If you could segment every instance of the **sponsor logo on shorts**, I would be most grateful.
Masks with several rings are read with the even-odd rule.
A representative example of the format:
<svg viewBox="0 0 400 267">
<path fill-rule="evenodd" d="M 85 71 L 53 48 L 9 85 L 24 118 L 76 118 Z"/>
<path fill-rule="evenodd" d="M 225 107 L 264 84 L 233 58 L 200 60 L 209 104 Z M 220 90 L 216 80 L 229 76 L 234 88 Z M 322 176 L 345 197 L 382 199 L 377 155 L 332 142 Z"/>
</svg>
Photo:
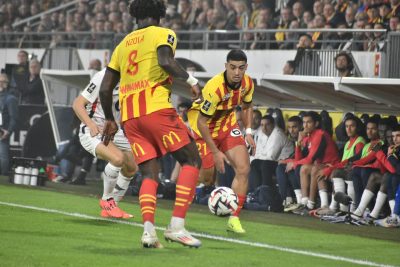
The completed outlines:
<svg viewBox="0 0 400 267">
<path fill-rule="evenodd" d="M 234 137 L 238 137 L 242 135 L 241 131 L 239 129 L 235 128 L 236 129 L 232 129 L 230 133 L 230 135 Z"/>
<path fill-rule="evenodd" d="M 130 146 L 132 147 L 132 151 L 133 151 L 136 157 L 139 157 L 139 153 L 140 151 L 140 156 L 146 155 L 145 154 L 145 152 L 141 145 L 137 143 L 134 143 Z"/>
<path fill-rule="evenodd" d="M 176 139 L 177 143 L 181 142 L 181 140 L 177 134 L 173 131 L 170 131 L 169 134 L 163 135 L 162 140 L 165 148 L 169 147 L 168 146 L 167 141 L 167 139 L 169 144 L 174 145 Z"/>
</svg>

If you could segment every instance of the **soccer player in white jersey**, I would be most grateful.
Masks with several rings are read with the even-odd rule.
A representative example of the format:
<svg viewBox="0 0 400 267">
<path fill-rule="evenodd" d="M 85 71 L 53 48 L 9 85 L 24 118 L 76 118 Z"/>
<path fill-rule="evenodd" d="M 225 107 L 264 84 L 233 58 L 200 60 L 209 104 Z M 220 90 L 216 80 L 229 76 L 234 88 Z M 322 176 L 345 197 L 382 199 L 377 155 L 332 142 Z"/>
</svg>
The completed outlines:
<svg viewBox="0 0 400 267">
<path fill-rule="evenodd" d="M 99 98 L 99 89 L 105 73 L 105 68 L 95 74 L 88 85 L 74 101 L 73 106 L 74 111 L 81 121 L 79 137 L 83 148 L 96 157 L 108 161 L 103 174 L 104 189 L 100 204 L 102 217 L 127 218 L 134 217 L 119 208 L 117 204 L 124 195 L 134 175 L 138 169 L 133 156 L 129 142 L 126 138 L 120 126 L 117 133 L 114 137 L 114 141 L 105 146 L 102 142 L 101 138 L 105 117 Z M 113 93 L 114 113 L 115 118 L 119 118 L 119 107 L 118 94 L 119 86 L 117 85 L 114 89 Z"/>
</svg>

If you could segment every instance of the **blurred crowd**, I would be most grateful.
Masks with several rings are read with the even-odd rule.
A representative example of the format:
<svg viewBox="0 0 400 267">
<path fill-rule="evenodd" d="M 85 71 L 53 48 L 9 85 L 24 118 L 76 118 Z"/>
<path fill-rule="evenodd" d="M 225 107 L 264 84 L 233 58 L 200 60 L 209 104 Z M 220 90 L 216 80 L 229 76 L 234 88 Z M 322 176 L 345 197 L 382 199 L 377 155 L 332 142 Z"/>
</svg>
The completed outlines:
<svg viewBox="0 0 400 267">
<path fill-rule="evenodd" d="M 390 31 L 400 31 L 399 17 L 400 13 L 400 0 L 360 0 L 356 1 L 344 0 L 333 1 L 329 0 L 286 0 L 278 1 L 256 0 L 167 0 L 167 14 L 161 24 L 176 31 L 188 30 L 193 31 L 199 30 L 294 29 L 302 28 L 313 29 L 331 28 L 346 29 L 386 29 Z M 81 0 L 76 4 L 60 10 L 41 15 L 39 22 L 13 27 L 14 23 L 70 2 L 66 0 L 16 0 L 12 1 L 0 0 L 0 32 L 8 33 L 12 32 L 39 33 L 35 36 L 29 35 L 21 37 L 3 35 L 1 42 L 3 47 L 7 45 L 7 41 L 15 43 L 18 38 L 19 47 L 38 46 L 52 47 L 63 46 L 73 46 L 83 48 L 109 48 L 112 36 L 105 33 L 126 34 L 134 29 L 135 25 L 128 11 L 129 0 L 101 0 L 97 1 Z M 325 48 L 344 49 L 352 43 L 357 45 L 352 50 L 371 51 L 381 51 L 384 47 L 385 33 L 377 33 L 355 34 L 343 32 L 331 33 L 309 32 L 312 42 L 312 48 L 316 49 Z M 255 34 L 249 33 L 244 36 L 248 49 L 294 49 L 302 44 L 298 43 L 301 33 L 277 32 L 272 34 L 262 33 Z M 201 35 L 189 34 L 179 36 L 181 40 L 188 39 L 201 41 Z M 91 32 L 83 38 L 74 32 Z M 39 34 L 44 32 L 54 32 L 53 36 Z M 234 39 L 236 36 L 226 36 L 222 38 Z M 47 41 L 36 44 L 38 40 Z M 65 34 L 56 34 L 60 32 Z"/>
</svg>

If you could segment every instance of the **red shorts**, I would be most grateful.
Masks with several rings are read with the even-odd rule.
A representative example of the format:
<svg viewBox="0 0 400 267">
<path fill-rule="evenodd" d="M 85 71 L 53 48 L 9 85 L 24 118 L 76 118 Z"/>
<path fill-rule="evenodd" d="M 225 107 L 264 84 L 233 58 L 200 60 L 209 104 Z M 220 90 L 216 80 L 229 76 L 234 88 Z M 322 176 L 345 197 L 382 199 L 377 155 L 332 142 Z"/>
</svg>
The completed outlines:
<svg viewBox="0 0 400 267">
<path fill-rule="evenodd" d="M 193 137 L 186 126 L 177 114 L 175 109 L 163 109 L 147 115 L 125 121 L 123 124 L 125 134 L 130 143 L 137 164 L 140 164 L 151 159 L 160 157 L 169 152 L 175 151 L 190 143 Z"/>
<path fill-rule="evenodd" d="M 246 146 L 244 139 L 241 133 L 237 124 L 235 124 L 231 129 L 224 134 L 219 136 L 213 140 L 218 148 L 221 152 L 225 152 L 236 146 L 241 145 Z M 194 132 L 193 133 L 202 161 L 202 168 L 205 169 L 210 168 L 215 166 L 212 153 L 205 141 L 199 136 Z"/>
</svg>

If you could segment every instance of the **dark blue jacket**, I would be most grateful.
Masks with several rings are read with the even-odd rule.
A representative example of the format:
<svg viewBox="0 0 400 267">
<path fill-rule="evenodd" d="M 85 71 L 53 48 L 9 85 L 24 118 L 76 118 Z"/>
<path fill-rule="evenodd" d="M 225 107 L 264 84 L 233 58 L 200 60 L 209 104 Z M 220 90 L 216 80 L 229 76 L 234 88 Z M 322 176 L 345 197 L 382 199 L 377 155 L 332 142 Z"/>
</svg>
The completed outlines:
<svg viewBox="0 0 400 267">
<path fill-rule="evenodd" d="M 1 93 L 0 91 L 0 111 L 2 115 L 2 124 L 0 128 L 4 129 L 8 131 L 10 135 L 15 130 L 17 126 L 18 114 L 18 102 L 16 97 L 6 91 L 2 91 Z"/>
</svg>

